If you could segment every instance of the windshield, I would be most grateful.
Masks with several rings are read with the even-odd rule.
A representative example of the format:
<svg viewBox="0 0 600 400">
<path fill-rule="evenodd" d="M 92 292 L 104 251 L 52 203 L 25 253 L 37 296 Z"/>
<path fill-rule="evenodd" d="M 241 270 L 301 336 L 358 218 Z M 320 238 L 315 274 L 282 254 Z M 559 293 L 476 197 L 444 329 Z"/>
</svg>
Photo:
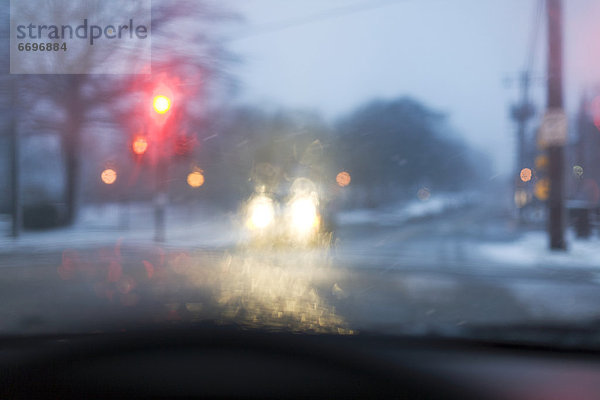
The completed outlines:
<svg viewBox="0 0 600 400">
<path fill-rule="evenodd" d="M 600 113 L 598 24 L 600 4 L 591 0 L 429 1 L 371 0 L 285 1 L 268 0 L 218 1 L 58 1 L 13 0 L 2 2 L 2 42 L 0 180 L 0 334 L 91 332 L 160 324 L 187 324 L 206 320 L 252 328 L 340 334 L 377 333 L 507 338 L 523 329 L 594 327 L 600 314 L 600 163 Z"/>
</svg>

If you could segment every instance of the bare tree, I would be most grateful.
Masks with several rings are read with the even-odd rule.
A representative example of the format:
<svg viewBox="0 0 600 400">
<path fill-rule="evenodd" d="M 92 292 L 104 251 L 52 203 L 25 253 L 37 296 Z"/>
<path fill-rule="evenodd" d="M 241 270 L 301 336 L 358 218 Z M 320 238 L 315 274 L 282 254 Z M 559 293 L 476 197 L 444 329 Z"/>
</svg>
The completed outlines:
<svg viewBox="0 0 600 400">
<path fill-rule="evenodd" d="M 169 74 L 180 85 L 188 100 L 186 109 L 181 114 L 189 119 L 200 118 L 193 105 L 198 96 L 209 96 L 226 77 L 226 65 L 233 59 L 210 31 L 216 24 L 233 19 L 233 15 L 204 1 L 177 0 L 166 2 L 154 2 L 151 21 L 152 57 L 147 67 L 150 74 L 117 74 L 105 75 L 96 73 L 103 67 L 115 63 L 122 65 L 136 62 L 136 52 L 129 49 L 112 49 L 83 46 L 66 58 L 49 58 L 48 64 L 36 66 L 43 74 L 26 76 L 22 81 L 23 103 L 33 111 L 28 130 L 33 132 L 42 130 L 56 132 L 61 138 L 66 170 L 65 199 L 67 211 L 66 222 L 71 225 L 76 219 L 79 200 L 82 143 L 86 126 L 99 122 L 127 126 L 136 118 L 144 118 L 139 114 L 140 102 L 147 101 L 144 91 L 158 76 Z M 104 20 L 116 19 L 124 14 L 133 15 L 147 11 L 136 8 L 140 2 L 127 2 L 129 9 L 115 9 L 110 2 L 81 2 L 86 4 L 74 7 L 71 0 L 58 0 L 51 2 L 35 2 L 37 8 L 28 10 L 33 15 L 45 12 L 42 6 L 50 6 L 56 20 L 73 25 L 81 24 L 81 16 L 92 7 L 94 15 Z M 58 66 L 63 70 L 81 72 L 70 74 L 44 74 L 55 71 Z"/>
</svg>

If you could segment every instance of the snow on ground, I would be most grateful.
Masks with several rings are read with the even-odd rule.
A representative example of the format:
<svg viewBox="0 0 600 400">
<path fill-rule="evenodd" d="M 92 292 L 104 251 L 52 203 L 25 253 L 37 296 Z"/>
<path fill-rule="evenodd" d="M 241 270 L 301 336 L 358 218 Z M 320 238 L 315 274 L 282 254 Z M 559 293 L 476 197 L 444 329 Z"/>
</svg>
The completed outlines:
<svg viewBox="0 0 600 400">
<path fill-rule="evenodd" d="M 0 254 L 20 249 L 45 250 L 50 248 L 83 247 L 91 245 L 108 245 L 120 240 L 129 244 L 153 244 L 154 234 L 154 209 L 152 203 L 114 203 L 99 205 L 87 205 L 81 208 L 79 218 L 75 226 L 49 230 L 31 231 L 23 231 L 20 237 L 16 240 L 6 235 L 0 236 Z M 169 207 L 167 214 L 167 245 L 211 247 L 229 246 L 239 241 L 241 232 L 235 215 L 216 212 L 208 207 L 200 205 Z M 382 210 L 356 210 L 343 212 L 338 215 L 339 223 L 346 224 L 376 223 L 382 225 L 394 225 L 415 218 L 438 215 L 449 209 L 460 207 L 468 203 L 472 195 L 463 193 L 433 196 L 425 201 L 416 201 Z M 10 232 L 10 222 L 7 217 L 0 221 L 0 232 Z"/>
<path fill-rule="evenodd" d="M 567 235 L 567 242 L 568 250 L 564 252 L 560 251 L 551 251 L 548 247 L 548 235 L 543 230 L 523 233 L 515 241 L 507 242 L 483 242 L 475 244 L 477 253 L 481 258 L 509 265 L 516 265 L 524 267 L 567 267 L 571 266 L 582 267 L 587 267 L 600 270 L 600 242 L 597 237 L 586 240 L 578 239 L 569 231 Z"/>
<path fill-rule="evenodd" d="M 87 205 L 81 209 L 80 216 L 75 226 L 56 229 L 35 231 L 25 230 L 17 240 L 5 235 L 0 236 L 0 254 L 17 250 L 42 250 L 84 247 L 92 245 L 114 245 L 118 240 L 128 244 L 143 245 L 154 245 L 154 209 L 151 203 L 138 203 L 134 204 L 121 204 Z M 217 212 L 207 207 L 195 206 L 183 206 L 168 208 L 166 219 L 167 226 L 166 245 L 201 247 L 216 247 L 227 246 L 237 241 L 234 216 Z M 9 232 L 10 223 L 7 218 L 0 222 L 0 232 Z"/>
<path fill-rule="evenodd" d="M 599 318 L 600 312 L 598 305 L 598 283 L 600 283 L 600 241 L 596 236 L 587 240 L 577 239 L 571 231 L 566 234 L 568 251 L 551 251 L 548 247 L 548 237 L 546 231 L 533 231 L 521 234 L 517 240 L 509 242 L 483 242 L 475 244 L 474 256 L 483 258 L 495 262 L 496 267 L 506 267 L 521 270 L 528 268 L 555 272 L 586 271 L 586 281 L 571 282 L 567 279 L 563 281 L 531 280 L 513 281 L 510 286 L 510 291 L 520 303 L 527 305 L 529 317 L 544 321 L 558 321 L 563 324 L 567 321 L 579 321 Z"/>
<path fill-rule="evenodd" d="M 397 225 L 412 219 L 439 215 L 446 211 L 462 207 L 472 203 L 476 200 L 476 195 L 472 193 L 450 193 L 435 195 L 425 200 L 415 200 L 410 202 L 379 209 L 357 209 L 340 212 L 337 216 L 337 223 L 344 225 L 373 224 L 382 225 Z"/>
</svg>

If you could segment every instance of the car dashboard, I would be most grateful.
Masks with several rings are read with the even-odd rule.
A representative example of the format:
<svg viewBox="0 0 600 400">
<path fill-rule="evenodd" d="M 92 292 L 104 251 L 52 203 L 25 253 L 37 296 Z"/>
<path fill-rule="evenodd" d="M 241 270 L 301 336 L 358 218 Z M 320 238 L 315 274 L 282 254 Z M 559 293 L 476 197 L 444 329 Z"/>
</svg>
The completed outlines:
<svg viewBox="0 0 600 400">
<path fill-rule="evenodd" d="M 231 398 L 395 398 L 418 399 L 452 398 L 469 399 L 600 399 L 600 360 L 597 353 L 570 351 L 458 339 L 396 337 L 371 334 L 335 335 L 272 332 L 228 326 L 211 325 L 144 329 L 106 333 L 25 337 L 6 337 L 1 341 L 0 362 L 1 374 L 0 397 L 5 398 L 76 398 L 139 397 L 168 398 L 176 397 Z"/>
</svg>

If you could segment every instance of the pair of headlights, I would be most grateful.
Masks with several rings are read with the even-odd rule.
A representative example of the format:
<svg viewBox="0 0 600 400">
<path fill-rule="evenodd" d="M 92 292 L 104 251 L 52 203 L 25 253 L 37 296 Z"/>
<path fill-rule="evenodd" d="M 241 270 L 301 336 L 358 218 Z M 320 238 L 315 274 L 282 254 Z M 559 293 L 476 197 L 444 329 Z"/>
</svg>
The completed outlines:
<svg viewBox="0 0 600 400">
<path fill-rule="evenodd" d="M 282 222 L 294 235 L 305 235 L 313 232 L 318 228 L 320 221 L 318 210 L 318 198 L 314 195 L 298 196 L 289 201 L 284 210 L 282 221 L 278 217 L 275 202 L 269 197 L 260 194 L 249 202 L 247 225 L 251 230 L 256 230 L 263 231 L 275 226 L 276 222 Z"/>
</svg>

